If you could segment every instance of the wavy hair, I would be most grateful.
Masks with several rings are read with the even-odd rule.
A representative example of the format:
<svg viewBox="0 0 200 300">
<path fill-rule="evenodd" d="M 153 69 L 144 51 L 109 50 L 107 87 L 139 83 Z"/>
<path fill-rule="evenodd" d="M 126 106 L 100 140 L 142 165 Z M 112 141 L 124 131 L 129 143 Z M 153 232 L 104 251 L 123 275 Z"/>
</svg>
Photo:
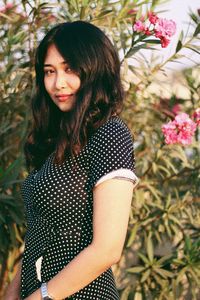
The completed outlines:
<svg viewBox="0 0 200 300">
<path fill-rule="evenodd" d="M 122 111 L 124 92 L 121 81 L 120 74 L 120 63 L 118 54 L 108 37 L 97 27 L 85 21 L 75 21 L 62 23 L 57 25 L 50 30 L 42 40 L 36 50 L 35 62 L 36 82 L 36 87 L 35 94 L 31 101 L 31 106 L 33 118 L 32 127 L 27 137 L 24 147 L 27 168 L 40 168 L 50 154 L 55 151 L 54 163 L 60 165 L 69 156 L 77 155 L 87 143 L 90 136 L 106 121 L 114 114 L 117 115 Z M 80 87 L 76 94 L 76 102 L 74 106 L 70 111 L 64 112 L 59 109 L 51 99 L 46 90 L 44 84 L 44 62 L 49 47 L 54 44 L 61 55 L 74 71 L 78 73 L 81 83 Z"/>
</svg>

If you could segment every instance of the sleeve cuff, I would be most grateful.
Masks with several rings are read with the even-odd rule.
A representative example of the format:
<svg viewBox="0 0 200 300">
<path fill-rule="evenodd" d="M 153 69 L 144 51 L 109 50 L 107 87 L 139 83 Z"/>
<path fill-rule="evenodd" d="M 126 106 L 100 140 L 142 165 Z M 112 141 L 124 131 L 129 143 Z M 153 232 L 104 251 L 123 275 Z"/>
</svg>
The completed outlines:
<svg viewBox="0 0 200 300">
<path fill-rule="evenodd" d="M 96 182 L 95 187 L 106 180 L 114 178 L 117 179 L 127 180 L 131 181 L 134 185 L 134 187 L 139 183 L 139 179 L 135 174 L 134 172 L 128 169 L 119 169 L 110 172 L 103 176 Z"/>
</svg>

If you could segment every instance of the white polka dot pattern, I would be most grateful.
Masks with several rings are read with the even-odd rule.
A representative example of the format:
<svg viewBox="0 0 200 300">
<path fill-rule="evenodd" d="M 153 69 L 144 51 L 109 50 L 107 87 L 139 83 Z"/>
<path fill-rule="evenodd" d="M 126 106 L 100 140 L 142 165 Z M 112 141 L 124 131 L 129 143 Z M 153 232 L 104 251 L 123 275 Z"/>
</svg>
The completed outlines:
<svg viewBox="0 0 200 300">
<path fill-rule="evenodd" d="M 90 137 L 87 144 L 80 153 L 72 158 L 66 159 L 62 165 L 58 166 L 53 164 L 53 158 L 54 152 L 49 156 L 43 165 L 39 170 L 33 170 L 24 181 L 21 187 L 22 196 L 25 204 L 27 223 L 27 231 L 25 237 L 25 248 L 22 261 L 21 286 L 21 299 L 25 298 L 41 286 L 41 283 L 37 276 L 36 263 L 38 259 L 42 256 L 41 267 L 41 280 L 44 282 L 48 281 L 62 269 L 80 252 L 92 242 L 93 232 L 92 224 L 93 214 L 93 195 L 92 190 L 95 184 L 103 176 L 112 171 L 124 168 L 134 172 L 134 165 L 133 142 L 131 136 L 130 131 L 124 122 L 117 116 L 113 116 L 96 131 L 94 135 Z M 119 300 L 119 297 L 111 267 L 109 268 L 92 282 L 66 299 Z"/>
</svg>

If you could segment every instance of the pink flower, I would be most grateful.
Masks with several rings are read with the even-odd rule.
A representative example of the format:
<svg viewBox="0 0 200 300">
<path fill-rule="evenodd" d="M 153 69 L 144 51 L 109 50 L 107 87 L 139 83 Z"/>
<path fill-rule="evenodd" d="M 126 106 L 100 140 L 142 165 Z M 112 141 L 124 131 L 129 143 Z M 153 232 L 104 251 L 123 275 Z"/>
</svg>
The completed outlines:
<svg viewBox="0 0 200 300">
<path fill-rule="evenodd" d="M 6 13 L 9 9 L 12 9 L 14 5 L 11 3 L 7 3 L 6 5 L 0 8 L 0 12 L 2 13 Z"/>
<path fill-rule="evenodd" d="M 145 16 L 144 15 L 140 15 L 142 16 L 138 19 L 142 22 L 146 21 L 145 20 Z"/>
<path fill-rule="evenodd" d="M 168 38 L 174 35 L 176 31 L 176 23 L 172 20 L 168 20 L 164 18 L 159 18 L 157 23 L 155 25 L 155 36 L 159 38 L 166 37 L 164 38 Z"/>
<path fill-rule="evenodd" d="M 148 12 L 148 16 L 150 23 L 155 25 L 158 20 L 159 20 L 158 16 L 154 13 L 152 12 Z"/>
<path fill-rule="evenodd" d="M 5 7 L 7 8 L 5 9 L 12 9 L 14 5 L 12 4 L 14 3 L 7 3 Z"/>
<path fill-rule="evenodd" d="M 191 144 L 193 135 L 194 135 L 197 126 L 190 118 L 187 113 L 181 113 L 175 117 L 174 121 L 170 121 L 169 123 L 163 125 L 162 127 L 162 131 L 165 137 L 165 141 L 168 145 L 169 144 L 179 143 L 183 145 L 187 145 Z"/>
<path fill-rule="evenodd" d="M 146 27 L 145 26 L 144 33 L 149 36 L 150 35 L 153 33 L 148 29 L 150 28 Z"/>
<path fill-rule="evenodd" d="M 170 42 L 170 40 L 165 37 L 162 37 L 160 38 L 161 42 L 161 46 L 162 48 L 166 48 L 169 44 Z"/>
<path fill-rule="evenodd" d="M 192 116 L 194 119 L 198 127 L 199 125 L 200 127 L 200 108 L 197 108 L 193 114 Z"/>
<path fill-rule="evenodd" d="M 148 15 L 148 19 L 146 21 L 143 15 L 142 17 L 141 15 L 140 19 L 135 22 L 133 26 L 133 30 L 138 33 L 141 33 L 140 38 L 135 42 L 140 41 L 145 41 L 146 36 L 151 36 L 155 35 L 158 39 L 159 37 L 162 48 L 166 48 L 169 45 L 170 41 L 170 37 L 175 34 L 176 30 L 176 23 L 172 20 L 168 20 L 163 18 L 159 18 L 155 13 L 149 11 Z"/>
<path fill-rule="evenodd" d="M 134 31 L 139 32 L 143 32 L 145 29 L 145 25 L 139 20 L 137 20 L 134 25 L 133 27 Z"/>
<path fill-rule="evenodd" d="M 131 9 L 126 13 L 130 15 L 135 15 L 137 13 L 137 9 Z"/>
<path fill-rule="evenodd" d="M 180 104 L 176 104 L 172 107 L 172 111 L 176 116 L 180 111 L 181 109 Z"/>
<path fill-rule="evenodd" d="M 166 144 L 172 144 L 177 143 L 177 139 L 176 126 L 174 122 L 175 121 L 171 121 L 166 124 L 162 125 L 162 131 L 165 137 L 165 140 Z"/>
<path fill-rule="evenodd" d="M 5 13 L 6 9 L 5 7 L 0 7 L 0 13 Z"/>
</svg>

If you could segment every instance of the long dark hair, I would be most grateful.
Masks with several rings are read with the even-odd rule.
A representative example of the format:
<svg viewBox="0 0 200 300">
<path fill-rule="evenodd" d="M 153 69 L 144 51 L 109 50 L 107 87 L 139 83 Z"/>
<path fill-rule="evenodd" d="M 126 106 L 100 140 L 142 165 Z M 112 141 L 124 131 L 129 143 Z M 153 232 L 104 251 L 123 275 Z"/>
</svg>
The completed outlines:
<svg viewBox="0 0 200 300">
<path fill-rule="evenodd" d="M 120 63 L 118 55 L 114 47 L 108 37 L 97 27 L 87 22 L 81 21 L 60 23 L 49 31 L 40 43 L 36 51 L 35 63 L 36 79 L 36 91 L 31 103 L 33 118 L 32 127 L 27 137 L 24 147 L 27 168 L 33 167 L 37 169 L 41 167 L 47 157 L 55 150 L 54 164 L 62 164 L 67 156 L 72 156 L 78 154 L 87 143 L 88 139 L 95 131 L 100 126 L 114 114 L 118 115 L 122 111 L 122 107 L 124 92 L 120 77 Z M 78 73 L 81 81 L 81 85 L 76 95 L 76 102 L 71 111 L 64 112 L 59 109 L 51 99 L 45 89 L 44 82 L 44 62 L 48 49 L 50 45 L 55 45 L 57 49 L 62 56 L 69 64 L 72 69 Z"/>
</svg>

